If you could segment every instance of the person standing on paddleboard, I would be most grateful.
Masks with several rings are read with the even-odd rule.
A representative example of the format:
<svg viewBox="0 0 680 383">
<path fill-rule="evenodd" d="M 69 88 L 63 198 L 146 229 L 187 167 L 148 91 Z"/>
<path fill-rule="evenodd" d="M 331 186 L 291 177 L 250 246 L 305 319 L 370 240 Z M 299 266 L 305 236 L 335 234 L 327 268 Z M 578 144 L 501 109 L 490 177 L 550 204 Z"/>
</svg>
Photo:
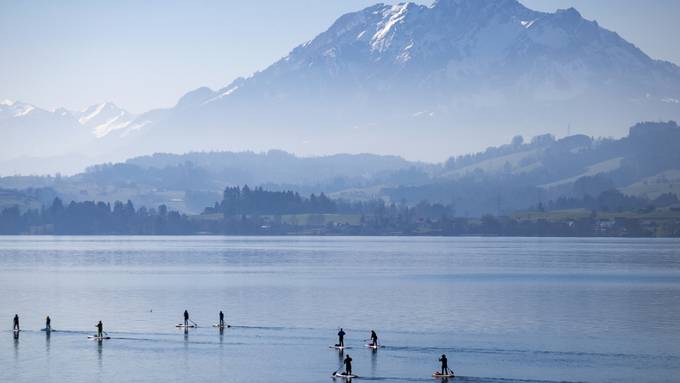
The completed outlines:
<svg viewBox="0 0 680 383">
<path fill-rule="evenodd" d="M 441 354 L 443 355 L 439 358 L 439 360 L 441 363 L 441 375 L 447 375 L 449 370 L 448 367 L 448 363 L 447 358 L 445 354 Z"/>
<path fill-rule="evenodd" d="M 13 319 L 13 330 L 16 331 L 20 331 L 19 319 L 18 314 L 15 314 L 14 318 Z"/>
<path fill-rule="evenodd" d="M 338 335 L 339 339 L 338 347 L 344 347 L 344 337 L 346 333 L 344 332 L 342 328 L 340 328 L 340 330 L 337 335 Z"/>
<path fill-rule="evenodd" d="M 219 325 L 220 327 L 224 327 L 224 315 L 222 311 L 220 309 L 219 316 Z"/>
<path fill-rule="evenodd" d="M 46 331 L 51 331 L 51 320 L 49 316 L 49 314 L 46 318 L 46 328 L 45 326 Z"/>
<path fill-rule="evenodd" d="M 351 366 L 352 358 L 347 354 L 343 362 L 345 366 L 345 375 L 352 375 L 352 364 Z"/>
<path fill-rule="evenodd" d="M 185 310 L 183 315 L 184 317 L 184 326 L 187 327 L 188 327 L 189 315 L 188 311 L 186 310 Z"/>
<path fill-rule="evenodd" d="M 378 338 L 376 333 L 373 329 L 371 332 L 371 345 L 375 347 L 379 346 L 378 345 Z"/>
<path fill-rule="evenodd" d="M 97 335 L 95 335 L 99 338 L 102 338 L 103 336 L 103 324 L 101 319 L 95 327 L 97 328 Z"/>
</svg>

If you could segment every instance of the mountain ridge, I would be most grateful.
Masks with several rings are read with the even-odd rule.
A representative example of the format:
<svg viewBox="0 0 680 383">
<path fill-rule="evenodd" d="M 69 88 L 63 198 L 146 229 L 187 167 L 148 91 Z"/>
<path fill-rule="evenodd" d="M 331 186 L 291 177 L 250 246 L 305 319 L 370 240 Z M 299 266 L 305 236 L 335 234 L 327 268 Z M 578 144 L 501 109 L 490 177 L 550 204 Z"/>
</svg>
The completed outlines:
<svg viewBox="0 0 680 383">
<path fill-rule="evenodd" d="M 575 8 L 548 12 L 533 11 L 515 0 L 437 0 L 429 6 L 410 3 L 392 5 L 378 4 L 340 16 L 327 30 L 292 49 L 288 55 L 246 78 L 238 78 L 216 91 L 202 86 L 183 95 L 174 107 L 149 111 L 138 116 L 126 115 L 108 125 L 98 124 L 100 139 L 71 146 L 89 154 L 112 153 L 124 158 L 155 152 L 182 152 L 206 150 L 266 150 L 278 148 L 304 155 L 338 152 L 394 154 L 437 162 L 453 154 L 505 143 L 515 134 L 538 135 L 548 132 L 557 135 L 568 127 L 591 136 L 624 136 L 623 128 L 642 120 L 680 120 L 680 68 L 672 63 L 653 59 L 614 32 L 603 28 L 595 21 L 585 20 Z"/>
<path fill-rule="evenodd" d="M 550 13 L 533 11 L 513 0 L 498 2 L 441 0 L 428 7 L 412 3 L 389 5 L 379 4 L 341 16 L 324 32 L 295 48 L 286 56 L 248 78 L 240 78 L 215 92 L 204 88 L 188 93 L 175 108 L 168 109 L 162 119 L 149 123 L 166 133 L 181 132 L 189 123 L 197 126 L 205 135 L 225 139 L 238 127 L 276 135 L 277 130 L 291 132 L 298 140 L 280 135 L 285 149 L 306 153 L 303 142 L 323 140 L 325 135 L 344 144 L 334 151 L 340 151 L 356 141 L 353 128 L 367 130 L 371 136 L 397 133 L 404 136 L 390 144 L 401 146 L 398 152 L 412 154 L 402 147 L 412 136 L 405 130 L 421 124 L 439 133 L 451 125 L 458 125 L 453 134 L 457 139 L 464 125 L 478 130 L 515 117 L 523 118 L 517 125 L 535 125 L 529 132 L 542 133 L 536 127 L 547 124 L 566 126 L 572 118 L 575 125 L 631 125 L 636 121 L 660 117 L 676 118 L 680 112 L 661 100 L 677 99 L 680 80 L 680 69 L 674 64 L 653 59 L 614 32 L 601 28 L 597 22 L 586 20 L 573 8 Z M 602 113 L 589 122 L 576 113 L 597 99 L 604 109 L 619 110 L 623 122 Z M 564 112 L 552 106 L 557 115 L 553 120 L 538 111 L 536 118 L 526 117 L 532 108 L 539 109 L 558 102 L 565 102 Z M 475 116 L 464 113 L 469 106 L 481 111 L 491 110 L 493 118 L 475 126 Z M 515 98 L 524 102 L 507 104 L 522 109 L 524 116 L 507 108 L 493 108 Z M 327 128 L 323 135 L 305 121 L 319 119 Z M 625 131 L 608 129 L 605 135 L 624 135 Z M 419 116 L 429 116 L 438 123 L 412 119 Z M 497 43 L 501 36 L 506 38 L 501 49 Z M 257 145 L 256 140 L 240 137 L 244 141 Z M 281 125 L 278 129 L 266 128 L 273 123 Z M 262 117 L 262 110 L 276 117 Z M 439 89 L 426 88 L 446 84 Z M 371 138 L 371 146 L 380 141 Z M 443 157 L 445 148 L 437 148 Z M 367 151 L 368 143 L 359 151 Z M 494 70 L 484 72 L 483 66 Z M 626 95 L 620 101 L 617 94 Z M 346 115 L 358 115 L 353 120 Z"/>
</svg>

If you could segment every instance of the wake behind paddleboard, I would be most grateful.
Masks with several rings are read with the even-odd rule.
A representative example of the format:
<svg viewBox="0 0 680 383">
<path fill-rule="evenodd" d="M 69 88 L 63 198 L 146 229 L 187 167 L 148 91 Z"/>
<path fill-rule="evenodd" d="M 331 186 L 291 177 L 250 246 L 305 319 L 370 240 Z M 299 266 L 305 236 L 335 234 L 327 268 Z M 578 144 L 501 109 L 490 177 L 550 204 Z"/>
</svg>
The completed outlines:
<svg viewBox="0 0 680 383">
<path fill-rule="evenodd" d="M 358 378 L 358 376 L 353 374 L 335 373 L 331 375 L 334 378 L 338 378 L 347 379 Z"/>
<path fill-rule="evenodd" d="M 176 327 L 179 328 L 194 328 L 198 326 L 194 325 L 191 325 L 177 324 Z"/>
<path fill-rule="evenodd" d="M 452 372 L 449 374 L 442 374 L 438 372 L 435 372 L 431 375 L 435 378 L 454 378 L 455 376 L 453 372 Z"/>
<path fill-rule="evenodd" d="M 109 336 L 88 336 L 88 339 L 95 340 L 104 340 L 111 339 L 111 337 Z"/>
</svg>

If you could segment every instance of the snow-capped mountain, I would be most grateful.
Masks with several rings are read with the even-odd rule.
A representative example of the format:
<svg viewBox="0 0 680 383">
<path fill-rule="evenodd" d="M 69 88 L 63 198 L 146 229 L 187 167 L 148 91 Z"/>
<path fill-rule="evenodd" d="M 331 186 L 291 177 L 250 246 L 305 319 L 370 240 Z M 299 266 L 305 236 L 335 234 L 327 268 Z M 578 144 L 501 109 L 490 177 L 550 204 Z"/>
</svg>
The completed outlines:
<svg viewBox="0 0 680 383">
<path fill-rule="evenodd" d="M 28 115 L 36 110 L 34 106 L 26 103 L 18 102 L 10 100 L 2 100 L 0 103 L 0 120 L 11 119 L 9 118 L 26 116 Z"/>
<path fill-rule="evenodd" d="M 73 112 L 73 114 L 78 120 L 80 124 L 92 130 L 97 137 L 103 137 L 114 131 L 129 128 L 136 117 L 125 110 L 120 108 L 111 102 L 104 103 L 93 105 L 80 112 Z"/>
<path fill-rule="evenodd" d="M 115 132 L 123 132 L 135 128 L 133 115 L 109 102 L 91 106 L 82 111 L 75 112 L 62 108 L 50 111 L 25 102 L 6 100 L 2 100 L 0 105 L 0 159 L 6 160 L 18 157 L 34 157 L 57 156 L 88 153 L 95 153 L 99 150 L 106 149 L 106 145 L 102 146 L 102 138 Z"/>
<path fill-rule="evenodd" d="M 148 123 L 138 140 L 163 146 L 162 150 L 212 149 L 222 147 L 252 149 L 278 147 L 301 153 L 313 153 L 320 148 L 326 151 L 364 151 L 397 153 L 417 158 L 438 159 L 454 153 L 502 142 L 518 132 L 530 136 L 547 130 L 562 136 L 568 126 L 584 134 L 620 136 L 636 121 L 680 118 L 680 106 L 667 100 L 680 100 L 680 68 L 670 63 L 654 60 L 613 32 L 600 27 L 597 22 L 586 20 L 573 8 L 550 13 L 532 11 L 515 0 L 439 0 L 429 6 L 406 3 L 395 6 L 380 4 L 340 17 L 326 32 L 292 50 L 288 56 L 246 79 L 238 79 L 219 91 L 201 88 L 184 96 L 175 108 L 139 117 Z"/>
<path fill-rule="evenodd" d="M 237 79 L 220 90 L 200 88 L 185 94 L 173 108 L 153 110 L 136 117 L 110 103 L 95 105 L 81 112 L 46 111 L 27 104 L 4 102 L 0 105 L 0 134 L 11 137 L 0 144 L 1 154 L 44 154 L 43 148 L 82 147 L 93 153 L 114 153 L 121 158 L 160 151 L 175 152 L 218 149 L 241 150 L 264 150 L 278 148 L 305 155 L 339 152 L 362 152 L 398 154 L 414 159 L 435 160 L 505 142 L 517 133 L 529 136 L 551 132 L 562 137 L 570 126 L 572 132 L 595 136 L 623 136 L 639 120 L 680 120 L 680 68 L 674 64 L 653 59 L 615 33 L 583 17 L 573 8 L 550 13 L 531 11 L 516 0 L 438 0 L 429 6 L 407 3 L 396 5 L 379 4 L 340 17 L 323 33 L 293 49 L 287 56 L 249 77 Z M 51 136 L 45 145 L 20 145 L 43 135 L 45 130 L 62 136 L 60 141 Z M 39 120 L 28 129 L 8 128 L 34 119 Z"/>
<path fill-rule="evenodd" d="M 69 112 L 63 109 L 49 111 L 24 102 L 5 100 L 0 103 L 0 160 L 7 160 L 19 156 L 51 156 L 60 155 L 66 152 L 80 150 L 89 140 L 91 135 L 86 132 Z"/>
</svg>

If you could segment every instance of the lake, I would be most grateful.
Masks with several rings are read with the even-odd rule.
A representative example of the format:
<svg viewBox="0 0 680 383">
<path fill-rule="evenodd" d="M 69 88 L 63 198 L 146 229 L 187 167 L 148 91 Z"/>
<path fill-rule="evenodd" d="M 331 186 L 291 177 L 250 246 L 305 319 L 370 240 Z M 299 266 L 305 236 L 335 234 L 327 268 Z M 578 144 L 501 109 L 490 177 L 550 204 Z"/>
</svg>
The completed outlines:
<svg viewBox="0 0 680 383">
<path fill-rule="evenodd" d="M 331 382 L 331 373 L 339 368 L 344 354 L 352 355 L 354 372 L 364 380 L 379 380 L 384 382 L 433 381 L 431 373 L 439 367 L 437 359 L 445 352 L 458 381 L 483 382 L 677 382 L 680 376 L 680 239 L 324 237 L 0 237 L 0 382 Z M 186 308 L 199 327 L 185 333 L 175 327 Z M 100 319 L 112 339 L 101 342 L 86 339 Z M 345 354 L 331 349 L 340 326 L 347 332 Z M 364 347 L 371 329 L 375 329 L 384 348 L 374 352 Z M 221 333 L 211 325 L 217 322 L 219 309 L 224 311 L 229 328 Z M 23 330 L 16 339 L 11 330 L 13 314 L 19 313 Z M 52 318 L 53 334 L 41 332 L 46 314 Z"/>
</svg>

